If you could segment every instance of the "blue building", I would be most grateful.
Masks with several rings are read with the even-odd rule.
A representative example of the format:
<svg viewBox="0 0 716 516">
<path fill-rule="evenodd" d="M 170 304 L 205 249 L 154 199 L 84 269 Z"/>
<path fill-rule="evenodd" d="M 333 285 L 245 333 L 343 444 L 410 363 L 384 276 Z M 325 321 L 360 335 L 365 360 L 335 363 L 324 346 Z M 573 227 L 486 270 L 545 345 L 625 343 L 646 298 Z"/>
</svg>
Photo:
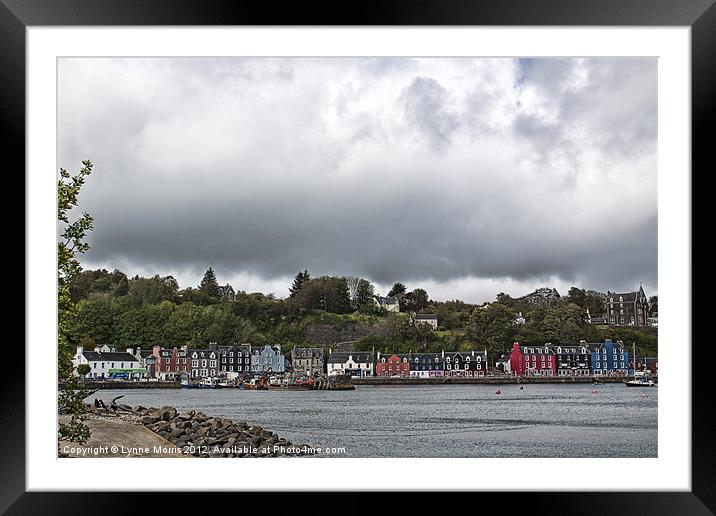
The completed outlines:
<svg viewBox="0 0 716 516">
<path fill-rule="evenodd" d="M 266 345 L 262 348 L 252 348 L 250 360 L 251 372 L 255 374 L 261 374 L 269 370 L 273 373 L 281 373 L 285 372 L 285 358 L 279 346 Z"/>
<path fill-rule="evenodd" d="M 591 367 L 592 373 L 596 376 L 626 376 L 631 374 L 629 359 L 629 353 L 625 348 L 623 342 L 619 341 L 615 343 L 608 339 L 603 343 L 589 343 L 589 348 L 591 352 Z"/>
</svg>

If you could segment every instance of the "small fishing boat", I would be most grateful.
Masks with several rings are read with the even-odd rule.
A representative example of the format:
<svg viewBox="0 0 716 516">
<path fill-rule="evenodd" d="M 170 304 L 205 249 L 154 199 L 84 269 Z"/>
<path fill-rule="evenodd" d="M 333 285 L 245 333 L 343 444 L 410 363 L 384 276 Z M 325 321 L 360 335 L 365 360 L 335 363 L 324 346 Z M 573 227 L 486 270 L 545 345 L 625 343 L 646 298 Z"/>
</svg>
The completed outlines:
<svg viewBox="0 0 716 516">
<path fill-rule="evenodd" d="M 644 370 L 639 372 L 636 371 L 636 366 L 637 362 L 636 359 L 635 344 L 633 350 L 634 376 L 632 380 L 625 380 L 624 383 L 627 387 L 657 387 L 657 384 L 652 380 L 648 378 L 649 371 L 646 368 L 646 363 L 644 366 Z M 640 373 L 640 376 L 637 376 L 637 373 Z"/>
<path fill-rule="evenodd" d="M 626 386 L 631 387 L 657 387 L 657 384 L 652 380 L 648 380 L 645 378 L 640 378 L 638 379 L 628 380 L 624 382 Z"/>
</svg>

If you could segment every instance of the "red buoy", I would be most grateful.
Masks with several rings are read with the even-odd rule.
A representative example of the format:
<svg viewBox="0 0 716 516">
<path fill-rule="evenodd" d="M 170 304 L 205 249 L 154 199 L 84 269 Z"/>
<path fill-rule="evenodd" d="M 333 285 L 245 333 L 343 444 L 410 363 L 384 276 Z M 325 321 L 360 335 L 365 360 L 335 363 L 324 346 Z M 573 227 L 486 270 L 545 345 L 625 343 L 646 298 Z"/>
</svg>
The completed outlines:
<svg viewBox="0 0 716 516">
<path fill-rule="evenodd" d="M 496 390 L 495 394 L 501 394 L 501 392 L 498 388 L 498 390 Z"/>
</svg>

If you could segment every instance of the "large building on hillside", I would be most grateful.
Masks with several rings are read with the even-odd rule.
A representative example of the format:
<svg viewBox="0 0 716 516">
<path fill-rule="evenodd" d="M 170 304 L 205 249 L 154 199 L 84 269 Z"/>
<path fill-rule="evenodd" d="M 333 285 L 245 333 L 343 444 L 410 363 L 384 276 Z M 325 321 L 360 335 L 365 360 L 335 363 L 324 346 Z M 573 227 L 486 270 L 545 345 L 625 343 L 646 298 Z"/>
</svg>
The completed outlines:
<svg viewBox="0 0 716 516">
<path fill-rule="evenodd" d="M 608 324 L 615 325 L 640 326 L 647 326 L 648 311 L 649 307 L 647 298 L 641 285 L 638 291 L 625 293 L 619 293 L 607 292 L 606 307 L 607 311 L 606 315 Z"/>
</svg>

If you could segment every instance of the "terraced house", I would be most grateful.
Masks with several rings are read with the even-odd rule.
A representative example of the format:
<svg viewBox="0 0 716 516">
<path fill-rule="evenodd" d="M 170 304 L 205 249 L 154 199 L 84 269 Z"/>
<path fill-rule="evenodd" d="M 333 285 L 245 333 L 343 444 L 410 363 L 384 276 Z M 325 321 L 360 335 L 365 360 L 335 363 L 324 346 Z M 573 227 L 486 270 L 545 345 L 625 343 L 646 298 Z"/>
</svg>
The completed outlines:
<svg viewBox="0 0 716 516">
<path fill-rule="evenodd" d="M 589 350 L 586 342 L 582 341 L 579 345 L 554 345 L 547 343 L 544 347 L 550 347 L 554 355 L 556 364 L 556 376 L 587 376 L 591 375 L 591 351 Z"/>
<path fill-rule="evenodd" d="M 327 376 L 342 375 L 346 374 L 352 377 L 365 377 L 374 375 L 375 357 L 373 352 L 363 352 L 349 351 L 347 352 L 330 352 L 327 367 Z"/>
<path fill-rule="evenodd" d="M 515 342 L 509 359 L 509 370 L 512 375 L 519 376 L 541 376 L 552 377 L 557 376 L 556 358 L 552 349 L 548 345 L 540 346 L 521 346 Z"/>
<path fill-rule="evenodd" d="M 294 347 L 291 351 L 291 359 L 293 370 L 297 372 L 305 374 L 309 376 L 316 376 L 324 373 L 324 352 L 322 348 L 302 348 Z"/>
<path fill-rule="evenodd" d="M 473 350 L 469 352 L 457 352 L 443 353 L 445 366 L 444 375 L 450 377 L 477 377 L 486 376 L 487 368 L 486 352 L 477 352 Z"/>
<path fill-rule="evenodd" d="M 615 343 L 609 339 L 605 339 L 604 343 L 589 343 L 588 345 L 591 355 L 591 365 L 592 371 L 595 376 L 626 376 L 630 374 L 629 352 L 625 348 L 623 342 L 619 341 Z"/>
<path fill-rule="evenodd" d="M 184 374 L 189 374 L 190 369 L 190 365 L 187 353 L 187 345 L 180 348 L 174 347 L 172 349 L 162 348 L 159 346 L 152 347 L 152 355 L 154 355 L 156 361 L 154 371 L 155 377 L 161 380 L 175 380 Z"/>
<path fill-rule="evenodd" d="M 251 372 L 251 348 L 250 344 L 240 345 L 235 344 L 228 346 L 218 346 L 219 360 L 219 376 L 225 376 L 229 379 L 235 379 Z"/>
<path fill-rule="evenodd" d="M 285 372 L 285 358 L 280 348 L 281 347 L 266 345 L 262 348 L 251 348 L 251 372 L 257 374 L 261 374 L 265 372 L 281 373 Z"/>
<path fill-rule="evenodd" d="M 219 353 L 217 349 L 213 349 L 198 349 L 188 350 L 187 356 L 190 361 L 190 367 L 188 371 L 191 378 L 201 378 L 214 377 L 218 376 L 219 368 Z"/>
<path fill-rule="evenodd" d="M 410 378 L 440 378 L 444 376 L 444 353 L 415 353 L 410 355 Z"/>
<path fill-rule="evenodd" d="M 400 354 L 382 355 L 379 351 L 376 358 L 375 371 L 375 375 L 379 377 L 410 377 L 410 365 L 408 355 Z"/>
</svg>

